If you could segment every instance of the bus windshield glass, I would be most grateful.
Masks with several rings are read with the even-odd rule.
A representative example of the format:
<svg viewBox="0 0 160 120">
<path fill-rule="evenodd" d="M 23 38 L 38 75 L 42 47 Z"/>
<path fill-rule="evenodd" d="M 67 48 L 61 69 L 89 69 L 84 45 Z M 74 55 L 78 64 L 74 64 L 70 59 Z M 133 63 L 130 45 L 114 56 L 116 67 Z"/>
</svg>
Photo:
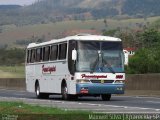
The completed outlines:
<svg viewBox="0 0 160 120">
<path fill-rule="evenodd" d="M 99 41 L 78 41 L 78 50 L 77 48 L 78 54 L 78 58 L 76 64 L 76 71 L 79 72 L 89 72 L 94 73 L 92 72 L 99 73 L 123 73 L 124 71 L 124 64 L 123 59 L 124 59 L 122 47 L 122 42 L 118 42 L 104 41 L 105 42 Z"/>
</svg>

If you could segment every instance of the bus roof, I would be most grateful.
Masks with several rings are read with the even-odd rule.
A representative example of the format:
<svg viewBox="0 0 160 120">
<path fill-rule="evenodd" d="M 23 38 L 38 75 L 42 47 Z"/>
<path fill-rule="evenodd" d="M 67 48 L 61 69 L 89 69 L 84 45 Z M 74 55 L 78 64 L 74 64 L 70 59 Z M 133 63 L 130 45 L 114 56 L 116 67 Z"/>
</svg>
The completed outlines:
<svg viewBox="0 0 160 120">
<path fill-rule="evenodd" d="M 88 41 L 98 41 L 96 40 L 105 41 L 121 41 L 121 39 L 113 37 L 107 36 L 95 35 L 83 34 L 79 34 L 74 36 L 70 36 L 60 39 L 53 39 L 49 41 L 41 43 L 30 43 L 27 48 L 32 48 L 41 46 L 50 45 L 51 44 L 63 42 L 71 40 L 78 40 L 76 41 L 80 40 L 83 41 L 81 40 Z"/>
</svg>

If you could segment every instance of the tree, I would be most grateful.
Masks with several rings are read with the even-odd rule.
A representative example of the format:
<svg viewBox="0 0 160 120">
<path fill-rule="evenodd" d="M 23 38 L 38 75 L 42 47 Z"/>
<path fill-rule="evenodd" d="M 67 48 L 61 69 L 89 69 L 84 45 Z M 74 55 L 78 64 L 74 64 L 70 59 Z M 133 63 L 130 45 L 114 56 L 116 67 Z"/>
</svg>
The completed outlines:
<svg viewBox="0 0 160 120">
<path fill-rule="evenodd" d="M 141 39 L 143 43 L 144 47 L 148 48 L 157 46 L 158 44 L 159 46 L 160 40 L 160 32 L 159 34 L 158 30 L 154 29 L 149 29 L 145 30 L 142 34 Z"/>
<path fill-rule="evenodd" d="M 146 30 L 140 34 L 139 39 L 141 38 L 143 42 L 143 48 L 139 49 L 134 56 L 130 58 L 129 62 L 129 66 L 127 68 L 127 72 L 130 73 L 138 73 L 142 74 L 147 73 L 160 73 L 160 45 L 159 47 L 160 41 L 160 32 L 154 29 L 148 29 Z"/>
<path fill-rule="evenodd" d="M 113 30 L 103 30 L 103 35 L 110 36 L 114 36 L 117 31 L 116 29 L 111 29 Z"/>
<path fill-rule="evenodd" d="M 0 65 L 17 65 L 21 64 L 25 62 L 25 50 L 23 49 L 14 48 L 12 49 L 6 49 L 2 48 L 4 49 L 0 49 Z"/>
<path fill-rule="evenodd" d="M 148 50 L 146 49 L 142 49 L 137 52 L 136 53 L 134 57 L 133 55 L 133 57 L 129 59 L 129 67 L 127 68 L 127 72 L 130 73 L 134 74 L 141 73 L 141 74 L 148 73 L 148 61 L 149 63 Z"/>
</svg>

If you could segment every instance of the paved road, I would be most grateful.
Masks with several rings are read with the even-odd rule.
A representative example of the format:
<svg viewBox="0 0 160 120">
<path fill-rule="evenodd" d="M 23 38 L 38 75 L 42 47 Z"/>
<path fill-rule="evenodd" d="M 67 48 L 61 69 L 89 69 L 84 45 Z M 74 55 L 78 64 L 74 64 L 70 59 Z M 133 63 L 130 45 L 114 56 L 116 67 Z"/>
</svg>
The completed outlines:
<svg viewBox="0 0 160 120">
<path fill-rule="evenodd" d="M 98 96 L 97 98 L 91 97 L 83 97 L 76 101 L 64 101 L 62 100 L 60 95 L 52 96 L 51 95 L 49 99 L 36 99 L 35 94 L 26 92 L 24 91 L 4 90 L 0 89 L 0 101 L 23 101 L 23 102 L 35 105 L 47 106 L 56 107 L 62 108 L 68 110 L 76 110 L 74 109 L 87 110 L 96 112 L 115 113 L 156 113 L 160 113 L 160 98 L 152 97 L 148 97 L 122 96 L 112 96 L 111 101 L 102 101 Z"/>
</svg>

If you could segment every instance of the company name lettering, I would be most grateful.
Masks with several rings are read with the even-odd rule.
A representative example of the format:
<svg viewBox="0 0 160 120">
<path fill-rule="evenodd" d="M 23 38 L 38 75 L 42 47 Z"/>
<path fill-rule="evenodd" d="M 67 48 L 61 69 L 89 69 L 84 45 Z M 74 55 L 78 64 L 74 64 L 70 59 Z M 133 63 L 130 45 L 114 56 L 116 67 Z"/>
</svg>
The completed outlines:
<svg viewBox="0 0 160 120">
<path fill-rule="evenodd" d="M 51 73 L 56 71 L 56 66 L 50 67 L 45 67 L 43 64 L 42 68 L 42 72 L 45 73 L 50 73 L 51 75 Z"/>
<path fill-rule="evenodd" d="M 107 78 L 107 74 L 106 76 L 104 75 L 90 75 L 82 74 L 82 76 L 81 74 L 82 78 L 98 78 L 96 79 L 103 78 Z"/>
</svg>

